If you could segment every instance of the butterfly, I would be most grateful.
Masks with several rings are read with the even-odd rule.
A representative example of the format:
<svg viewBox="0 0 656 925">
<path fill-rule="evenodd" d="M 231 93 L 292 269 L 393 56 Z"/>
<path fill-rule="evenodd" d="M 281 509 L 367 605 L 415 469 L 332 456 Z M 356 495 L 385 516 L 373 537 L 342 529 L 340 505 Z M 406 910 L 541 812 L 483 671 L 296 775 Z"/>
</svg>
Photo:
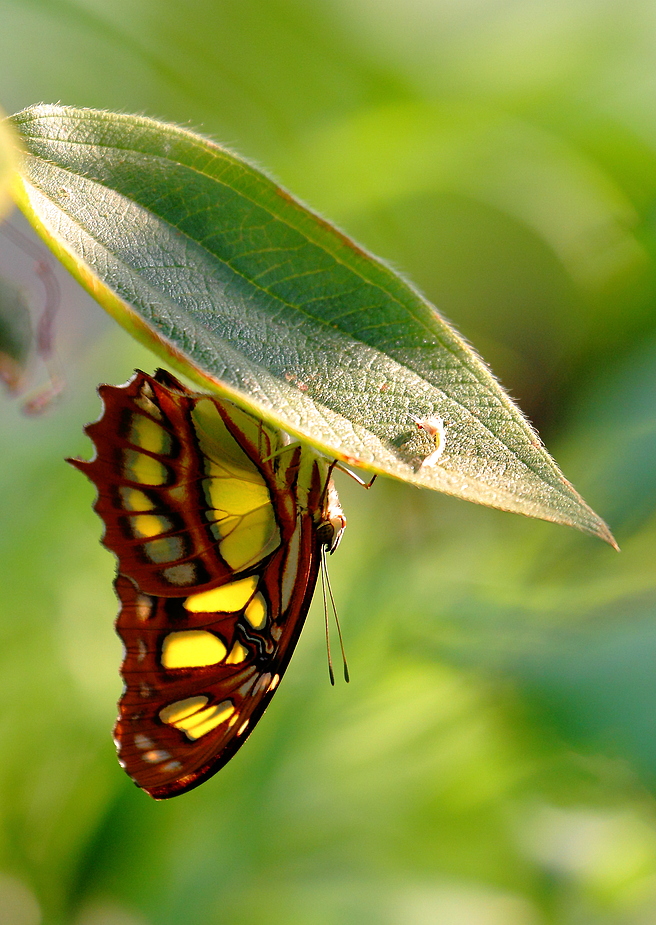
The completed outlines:
<svg viewBox="0 0 656 925">
<path fill-rule="evenodd" d="M 193 789 L 223 767 L 242 745 L 265 710 L 288 665 L 306 617 L 324 555 L 335 550 L 346 524 L 331 476 L 335 464 L 227 400 L 189 390 L 170 373 L 159 369 L 153 378 L 139 370 L 125 386 L 99 386 L 103 407 L 101 418 L 85 428 L 97 451 L 91 460 L 69 459 L 98 487 L 95 509 L 105 523 L 104 543 L 119 559 L 115 586 L 121 608 L 115 625 L 126 649 L 121 669 L 124 685 L 114 732 L 119 761 L 136 784 L 156 799 L 166 799 Z"/>
</svg>

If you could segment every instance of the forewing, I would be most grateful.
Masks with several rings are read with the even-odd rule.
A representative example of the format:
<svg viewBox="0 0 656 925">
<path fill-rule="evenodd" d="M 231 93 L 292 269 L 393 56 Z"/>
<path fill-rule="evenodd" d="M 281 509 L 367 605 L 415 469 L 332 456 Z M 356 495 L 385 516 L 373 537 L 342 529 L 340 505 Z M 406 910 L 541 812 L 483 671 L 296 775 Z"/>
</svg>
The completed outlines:
<svg viewBox="0 0 656 925">
<path fill-rule="evenodd" d="M 92 461 L 72 460 L 99 488 L 95 509 L 105 523 L 104 544 L 118 556 L 119 572 L 132 578 L 140 590 L 153 595 L 182 596 L 226 581 L 257 566 L 274 552 L 293 528 L 294 496 L 288 486 L 277 484 L 271 464 L 257 462 L 271 454 L 272 432 L 232 405 L 189 392 L 169 374 L 166 385 L 140 371 L 125 387 L 100 386 L 104 409 L 100 419 L 85 429 L 97 449 Z M 245 437 L 242 446 L 236 421 L 247 422 L 258 445 Z"/>
</svg>

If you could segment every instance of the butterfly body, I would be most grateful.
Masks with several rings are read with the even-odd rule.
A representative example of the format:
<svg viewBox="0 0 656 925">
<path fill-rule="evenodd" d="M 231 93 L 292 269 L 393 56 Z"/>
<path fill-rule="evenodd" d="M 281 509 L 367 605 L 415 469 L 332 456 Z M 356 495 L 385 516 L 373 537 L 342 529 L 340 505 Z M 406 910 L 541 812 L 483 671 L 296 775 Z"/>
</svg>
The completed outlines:
<svg viewBox="0 0 656 925">
<path fill-rule="evenodd" d="M 120 763 L 139 786 L 159 800 L 190 790 L 221 768 L 241 746 L 265 710 L 289 662 L 310 605 L 324 548 L 334 550 L 346 524 L 330 476 L 330 461 L 309 449 L 289 442 L 288 436 L 227 401 L 190 391 L 161 369 L 154 378 L 140 372 L 123 387 L 102 386 L 103 416 L 85 429 L 97 448 L 92 461 L 72 460 L 98 487 L 96 509 L 106 526 L 103 542 L 118 558 L 116 589 L 121 607 L 116 626 L 126 650 L 121 671 L 125 683 L 115 733 Z"/>
</svg>

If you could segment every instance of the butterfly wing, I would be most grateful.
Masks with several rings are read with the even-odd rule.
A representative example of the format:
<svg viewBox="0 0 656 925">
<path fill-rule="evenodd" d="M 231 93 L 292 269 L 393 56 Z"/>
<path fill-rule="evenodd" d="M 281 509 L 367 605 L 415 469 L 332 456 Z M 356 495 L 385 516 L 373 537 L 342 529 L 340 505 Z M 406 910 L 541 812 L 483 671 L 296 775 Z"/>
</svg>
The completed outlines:
<svg viewBox="0 0 656 925">
<path fill-rule="evenodd" d="M 125 575 L 119 575 L 115 584 L 122 605 L 116 627 L 126 647 L 122 671 L 126 687 L 120 702 L 115 734 L 120 761 L 136 783 L 156 798 L 169 797 L 193 788 L 218 770 L 233 756 L 262 715 L 289 662 L 309 606 L 317 577 L 318 558 L 315 533 L 309 516 L 298 517 L 298 535 L 291 548 L 278 550 L 258 574 L 220 586 L 217 590 L 226 594 L 225 600 L 202 602 L 202 594 L 186 598 L 146 596 Z M 293 593 L 285 598 L 285 574 L 296 571 Z M 217 606 L 222 610 L 201 610 Z"/>
<path fill-rule="evenodd" d="M 283 435 L 230 403 L 190 392 L 169 374 L 159 371 L 155 379 L 140 372 L 124 387 L 101 386 L 104 411 L 99 421 L 86 428 L 97 449 L 93 461 L 72 460 L 99 488 L 95 508 L 106 524 L 104 542 L 118 557 L 117 592 L 121 606 L 116 628 L 126 647 L 122 673 L 125 683 L 115 733 L 120 762 L 136 783 L 158 800 L 190 790 L 222 767 L 240 747 L 262 715 L 287 666 L 307 614 L 318 573 L 321 546 L 334 540 L 334 532 L 327 508 L 328 473 L 323 460 L 297 447 L 285 448 Z"/>
</svg>

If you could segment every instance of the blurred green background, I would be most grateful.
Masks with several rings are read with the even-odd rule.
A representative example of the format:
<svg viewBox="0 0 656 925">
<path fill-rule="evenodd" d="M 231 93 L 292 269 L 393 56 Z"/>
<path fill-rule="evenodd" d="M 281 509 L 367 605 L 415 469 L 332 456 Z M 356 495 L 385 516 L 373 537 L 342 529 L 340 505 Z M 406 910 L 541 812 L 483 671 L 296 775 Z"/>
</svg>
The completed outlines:
<svg viewBox="0 0 656 925">
<path fill-rule="evenodd" d="M 41 101 L 141 112 L 196 127 L 251 157 L 315 207 L 412 278 L 480 351 L 538 428 L 565 473 L 616 533 L 621 554 L 571 530 L 485 509 L 383 479 L 368 494 L 344 478 L 338 484 L 350 526 L 331 570 L 348 649 L 353 683 L 330 689 L 317 601 L 282 688 L 250 742 L 218 776 L 191 794 L 158 805 L 136 789 L 117 766 L 110 735 L 119 687 L 112 556 L 101 548 L 91 486 L 61 460 L 91 451 L 81 426 L 99 415 L 98 381 L 125 382 L 135 365 L 156 365 L 62 273 L 56 329 L 58 365 L 66 372 L 67 391 L 42 417 L 28 417 L 7 397 L 0 410 L 0 612 L 0 922 L 4 925 L 470 925 L 653 925 L 656 919 L 656 7 L 652 0 L 97 0 L 0 0 L 0 103 L 9 113 Z M 37 317 L 45 296 L 33 257 L 0 234 L 0 277 L 21 289 Z M 43 365 L 33 361 L 33 382 L 45 381 Z"/>
</svg>

